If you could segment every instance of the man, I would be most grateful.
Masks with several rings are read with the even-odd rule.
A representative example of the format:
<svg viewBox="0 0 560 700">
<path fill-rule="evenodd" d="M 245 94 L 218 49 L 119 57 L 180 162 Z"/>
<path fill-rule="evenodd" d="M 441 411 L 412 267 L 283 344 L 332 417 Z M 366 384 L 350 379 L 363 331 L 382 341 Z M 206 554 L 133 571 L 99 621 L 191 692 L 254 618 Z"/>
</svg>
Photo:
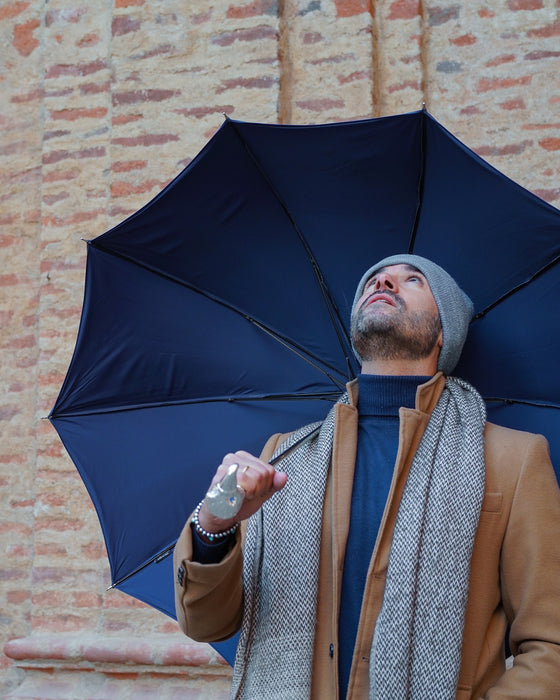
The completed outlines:
<svg viewBox="0 0 560 700">
<path fill-rule="evenodd" d="M 449 377 L 459 359 L 472 315 L 472 304 L 448 274 L 432 262 L 418 256 L 400 255 L 382 260 L 367 271 L 358 285 L 352 311 L 352 340 L 363 370 L 309 440 L 310 428 L 271 437 L 259 459 L 243 451 L 225 457 L 214 478 L 216 484 L 231 464 L 238 464 L 238 482 L 247 495 L 236 518 L 215 518 L 204 501 L 186 525 L 175 549 L 177 615 L 184 633 L 202 641 L 220 641 L 241 628 L 231 696 L 242 698 L 379 698 L 384 700 L 560 698 L 560 555 L 557 544 L 560 521 L 560 496 L 543 437 L 486 424 L 484 402 L 468 383 Z M 509 623 L 513 667 L 505 671 L 504 637 Z M 275 451 L 286 452 L 277 471 L 267 463 Z"/>
</svg>

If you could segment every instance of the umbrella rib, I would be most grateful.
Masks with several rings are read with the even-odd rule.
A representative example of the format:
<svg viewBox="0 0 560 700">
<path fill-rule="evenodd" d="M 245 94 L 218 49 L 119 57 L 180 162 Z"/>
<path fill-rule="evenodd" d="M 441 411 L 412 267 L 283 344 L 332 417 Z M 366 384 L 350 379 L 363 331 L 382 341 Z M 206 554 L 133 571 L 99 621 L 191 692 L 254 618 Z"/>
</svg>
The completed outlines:
<svg viewBox="0 0 560 700">
<path fill-rule="evenodd" d="M 316 258 L 311 248 L 289 210 L 287 205 L 248 143 L 239 131 L 234 120 L 228 119 L 229 123 L 266 183 L 288 218 L 302 245 L 310 261 L 334 329 L 347 363 L 348 379 L 353 379 L 355 375 L 351 366 L 348 350 L 351 346 L 351 342 L 337 306 L 329 291 Z"/>
<path fill-rule="evenodd" d="M 426 136 L 426 109 L 424 104 L 420 119 L 420 127 L 421 131 L 420 140 L 420 169 L 417 192 L 417 204 L 415 216 L 408 249 L 408 253 L 411 254 L 414 248 L 422 207 L 425 176 L 426 152 L 425 146 Z"/>
<path fill-rule="evenodd" d="M 556 265 L 560 260 L 560 256 L 558 256 L 539 269 L 528 279 L 522 282 L 505 293 L 484 309 L 476 314 L 473 319 L 473 322 L 485 316 L 490 311 L 508 298 L 516 293 L 531 283 L 540 276 Z"/>
<path fill-rule="evenodd" d="M 267 401 L 314 400 L 336 401 L 340 396 L 340 391 L 334 392 L 323 392 L 300 394 L 295 393 L 275 394 L 270 394 L 258 396 L 245 396 L 241 395 L 212 397 L 192 399 L 181 399 L 139 404 L 133 404 L 126 406 L 100 407 L 96 408 L 90 407 L 49 415 L 49 420 L 56 420 L 61 418 L 90 415 L 97 415 L 163 407 L 181 405 L 194 405 L 210 403 L 226 403 Z"/>
<path fill-rule="evenodd" d="M 530 406 L 551 409 L 560 409 L 560 404 L 556 404 L 552 403 L 521 399 L 515 399 L 500 397 L 483 397 L 485 402 L 502 403 L 509 405 L 517 404 Z"/>
<path fill-rule="evenodd" d="M 209 292 L 204 291 L 185 281 L 148 264 L 133 257 L 100 245 L 96 238 L 85 242 L 91 247 L 136 265 L 162 277 L 173 281 L 241 316 L 281 344 L 287 349 L 294 353 L 327 376 L 336 386 L 344 386 L 344 382 L 336 379 L 328 372 L 326 368 L 335 372 L 339 372 L 338 368 L 322 360 L 291 340 L 283 336 L 248 314 Z M 349 367 L 348 357 L 346 359 Z"/>
</svg>

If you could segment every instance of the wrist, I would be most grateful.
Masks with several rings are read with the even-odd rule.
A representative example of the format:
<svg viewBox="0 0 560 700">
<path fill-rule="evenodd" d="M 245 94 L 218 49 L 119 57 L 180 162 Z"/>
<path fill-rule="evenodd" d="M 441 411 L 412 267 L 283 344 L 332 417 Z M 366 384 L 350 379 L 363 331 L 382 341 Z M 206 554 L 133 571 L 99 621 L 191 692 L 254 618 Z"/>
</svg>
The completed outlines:
<svg viewBox="0 0 560 700">
<path fill-rule="evenodd" d="M 239 525 L 238 521 L 232 519 L 224 520 L 217 518 L 208 513 L 203 500 L 196 508 L 191 519 L 191 521 L 197 534 L 204 542 L 213 543 L 224 539 L 234 534 L 237 530 Z"/>
</svg>

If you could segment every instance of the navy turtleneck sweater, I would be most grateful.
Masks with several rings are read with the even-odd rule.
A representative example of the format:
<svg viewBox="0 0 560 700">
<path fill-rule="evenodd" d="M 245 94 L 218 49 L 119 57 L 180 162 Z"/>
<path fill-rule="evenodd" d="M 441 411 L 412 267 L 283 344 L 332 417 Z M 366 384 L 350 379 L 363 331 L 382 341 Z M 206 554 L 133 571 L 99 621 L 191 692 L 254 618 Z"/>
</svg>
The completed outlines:
<svg viewBox="0 0 560 700">
<path fill-rule="evenodd" d="M 430 377 L 406 376 L 383 376 L 362 374 L 358 376 L 359 392 L 359 414 L 357 451 L 352 494 L 350 524 L 343 575 L 339 621 L 339 686 L 341 699 L 346 697 L 366 578 L 391 483 L 398 448 L 399 434 L 399 407 L 414 408 L 417 386 L 427 381 Z"/>
</svg>

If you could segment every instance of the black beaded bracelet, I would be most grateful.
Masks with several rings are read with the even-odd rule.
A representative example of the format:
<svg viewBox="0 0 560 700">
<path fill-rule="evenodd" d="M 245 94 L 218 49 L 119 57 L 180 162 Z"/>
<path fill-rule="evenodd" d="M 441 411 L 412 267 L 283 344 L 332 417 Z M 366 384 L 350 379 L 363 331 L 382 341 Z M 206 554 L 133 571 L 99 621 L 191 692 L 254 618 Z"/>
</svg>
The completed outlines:
<svg viewBox="0 0 560 700">
<path fill-rule="evenodd" d="M 194 525 L 195 529 L 198 534 L 207 538 L 212 542 L 223 539 L 235 533 L 239 527 L 239 523 L 236 523 L 231 527 L 224 531 L 212 533 L 207 531 L 203 528 L 201 526 L 199 522 L 199 513 L 204 501 L 201 501 L 196 508 L 193 514 L 191 521 Z"/>
</svg>

